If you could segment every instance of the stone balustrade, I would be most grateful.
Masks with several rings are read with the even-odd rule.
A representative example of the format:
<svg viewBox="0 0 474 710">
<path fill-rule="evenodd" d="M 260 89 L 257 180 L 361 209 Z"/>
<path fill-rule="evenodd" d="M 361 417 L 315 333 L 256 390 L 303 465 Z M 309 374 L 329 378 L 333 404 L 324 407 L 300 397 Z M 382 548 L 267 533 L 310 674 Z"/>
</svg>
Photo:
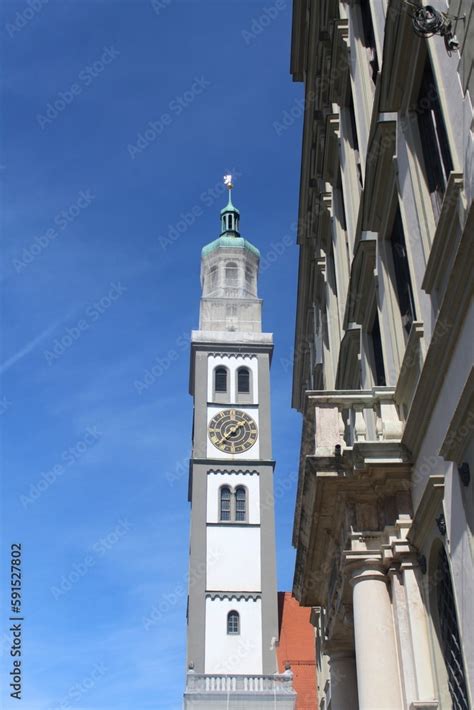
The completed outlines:
<svg viewBox="0 0 474 710">
<path fill-rule="evenodd" d="M 403 431 L 403 423 L 400 419 L 394 397 L 394 388 L 382 387 L 366 390 L 310 391 L 306 392 L 306 421 L 311 421 L 311 426 L 306 428 L 304 448 L 306 455 L 330 456 L 356 444 L 364 442 L 400 442 Z M 310 415 L 314 410 L 314 418 Z"/>
<path fill-rule="evenodd" d="M 235 675 L 213 674 L 199 674 L 192 671 L 188 671 L 187 678 L 186 694 L 193 693 L 213 693 L 232 692 L 257 694 L 258 693 L 283 693 L 294 694 L 292 684 L 293 675 L 291 673 L 268 675 Z"/>
</svg>

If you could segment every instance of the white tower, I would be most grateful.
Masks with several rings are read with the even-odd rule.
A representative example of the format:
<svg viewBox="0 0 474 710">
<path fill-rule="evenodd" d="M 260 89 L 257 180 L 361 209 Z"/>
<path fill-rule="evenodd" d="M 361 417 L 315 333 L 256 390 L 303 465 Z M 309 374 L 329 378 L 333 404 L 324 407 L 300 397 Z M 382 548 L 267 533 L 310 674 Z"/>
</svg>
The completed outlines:
<svg viewBox="0 0 474 710">
<path fill-rule="evenodd" d="M 221 235 L 202 249 L 200 329 L 192 332 L 190 390 L 194 401 L 193 452 L 190 464 L 189 497 L 191 504 L 191 529 L 188 608 L 188 668 L 184 708 L 258 709 L 267 707 L 288 710 L 294 708 L 295 695 L 292 689 L 291 672 L 277 675 L 276 650 L 278 632 L 273 491 L 273 469 L 270 420 L 270 363 L 273 346 L 272 334 L 261 332 L 261 301 L 256 293 L 260 252 L 239 234 L 240 214 L 231 201 L 231 177 L 226 176 L 230 200 L 221 213 Z"/>
</svg>

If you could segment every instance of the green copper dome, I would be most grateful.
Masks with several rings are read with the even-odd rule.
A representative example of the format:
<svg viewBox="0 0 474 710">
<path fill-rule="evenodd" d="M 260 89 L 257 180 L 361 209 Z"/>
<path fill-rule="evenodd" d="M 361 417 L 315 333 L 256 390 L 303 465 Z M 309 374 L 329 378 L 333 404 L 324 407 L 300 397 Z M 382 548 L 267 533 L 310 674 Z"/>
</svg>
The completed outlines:
<svg viewBox="0 0 474 710">
<path fill-rule="evenodd" d="M 228 248 L 243 248 L 247 249 L 253 253 L 259 258 L 260 254 L 259 250 L 247 240 L 241 237 L 238 237 L 222 235 L 217 239 L 203 247 L 201 254 L 203 257 L 211 253 L 216 249 L 221 247 Z"/>
</svg>

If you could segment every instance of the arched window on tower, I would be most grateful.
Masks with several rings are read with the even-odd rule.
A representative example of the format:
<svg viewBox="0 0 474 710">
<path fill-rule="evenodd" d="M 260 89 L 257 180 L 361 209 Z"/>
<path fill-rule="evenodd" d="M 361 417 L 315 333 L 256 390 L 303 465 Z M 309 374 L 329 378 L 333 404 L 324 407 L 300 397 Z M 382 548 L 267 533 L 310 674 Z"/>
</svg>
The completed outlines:
<svg viewBox="0 0 474 710">
<path fill-rule="evenodd" d="M 241 486 L 238 486 L 235 492 L 235 517 L 236 521 L 241 522 L 246 521 L 247 509 L 247 493 L 245 488 Z"/>
<path fill-rule="evenodd" d="M 231 521 L 231 489 L 227 486 L 223 486 L 220 490 L 220 498 L 219 505 L 220 509 L 219 514 L 220 521 Z"/>
<path fill-rule="evenodd" d="M 233 610 L 228 613 L 227 618 L 227 635 L 236 635 L 240 634 L 240 617 L 238 611 Z"/>
<path fill-rule="evenodd" d="M 233 262 L 227 262 L 225 271 L 226 277 L 226 286 L 238 286 L 238 267 L 237 263 Z"/>
<path fill-rule="evenodd" d="M 250 393 L 250 372 L 248 368 L 243 367 L 238 369 L 237 378 L 237 389 L 238 393 Z"/>
<path fill-rule="evenodd" d="M 444 547 L 440 547 L 438 554 L 437 567 L 435 574 L 436 584 L 436 599 L 438 615 L 438 631 L 440 644 L 446 667 L 448 679 L 448 687 L 452 702 L 453 710 L 469 710 L 469 705 L 462 649 L 455 605 L 454 594 L 448 560 Z"/>
<path fill-rule="evenodd" d="M 214 386 L 215 392 L 223 393 L 227 392 L 227 372 L 226 368 L 222 367 L 218 367 L 215 369 L 214 382 Z"/>
</svg>

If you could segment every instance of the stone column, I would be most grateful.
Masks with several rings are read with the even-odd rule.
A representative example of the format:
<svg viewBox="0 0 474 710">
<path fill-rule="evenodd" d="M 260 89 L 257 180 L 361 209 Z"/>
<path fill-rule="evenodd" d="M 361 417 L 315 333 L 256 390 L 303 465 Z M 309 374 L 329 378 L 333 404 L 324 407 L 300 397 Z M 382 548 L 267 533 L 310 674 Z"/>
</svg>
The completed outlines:
<svg viewBox="0 0 474 710">
<path fill-rule="evenodd" d="M 361 558 L 358 554 L 348 553 L 346 560 L 350 562 L 351 582 L 353 589 L 353 609 L 359 710 L 398 710 L 403 708 L 401 693 L 391 602 L 387 586 L 387 577 L 379 558 Z"/>
<path fill-rule="evenodd" d="M 327 652 L 329 655 L 329 663 L 331 683 L 331 710 L 358 710 L 358 699 L 355 657 L 353 648 L 344 647 L 344 646 L 329 642 L 327 645 Z"/>
</svg>

